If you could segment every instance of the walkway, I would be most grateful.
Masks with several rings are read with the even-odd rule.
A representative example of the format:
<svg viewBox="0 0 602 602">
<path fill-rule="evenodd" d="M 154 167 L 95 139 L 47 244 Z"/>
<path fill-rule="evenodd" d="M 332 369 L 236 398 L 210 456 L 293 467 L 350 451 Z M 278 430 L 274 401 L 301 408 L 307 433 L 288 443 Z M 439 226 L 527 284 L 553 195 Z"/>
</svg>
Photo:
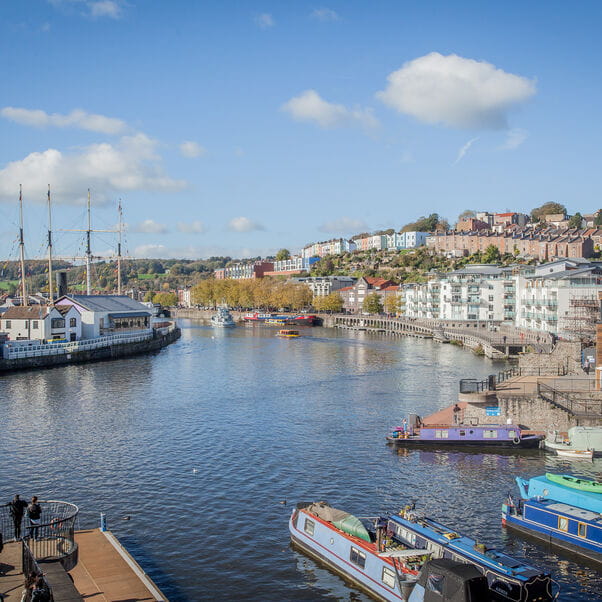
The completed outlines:
<svg viewBox="0 0 602 602">
<path fill-rule="evenodd" d="M 0 554 L 0 595 L 4 597 L 4 602 L 20 601 L 24 583 L 24 578 L 21 569 L 21 545 L 18 543 L 6 543 L 3 550 Z"/>
<path fill-rule="evenodd" d="M 83 598 L 93 598 L 94 602 L 103 602 L 118 601 L 125 602 L 167 600 L 149 578 L 110 532 L 104 533 L 97 529 L 76 532 L 75 539 L 79 547 L 79 560 L 77 565 L 70 573 L 76 587 L 81 594 Z"/>
</svg>

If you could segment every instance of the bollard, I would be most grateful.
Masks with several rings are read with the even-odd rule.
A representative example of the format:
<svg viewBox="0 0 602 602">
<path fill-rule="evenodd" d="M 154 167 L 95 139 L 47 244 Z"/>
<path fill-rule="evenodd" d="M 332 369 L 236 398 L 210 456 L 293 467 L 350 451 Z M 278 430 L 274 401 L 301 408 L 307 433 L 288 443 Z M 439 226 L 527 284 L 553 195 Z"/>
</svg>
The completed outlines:
<svg viewBox="0 0 602 602">
<path fill-rule="evenodd" d="M 106 532 L 107 530 L 106 515 L 105 513 L 101 513 L 100 516 L 100 531 L 102 532 Z"/>
</svg>

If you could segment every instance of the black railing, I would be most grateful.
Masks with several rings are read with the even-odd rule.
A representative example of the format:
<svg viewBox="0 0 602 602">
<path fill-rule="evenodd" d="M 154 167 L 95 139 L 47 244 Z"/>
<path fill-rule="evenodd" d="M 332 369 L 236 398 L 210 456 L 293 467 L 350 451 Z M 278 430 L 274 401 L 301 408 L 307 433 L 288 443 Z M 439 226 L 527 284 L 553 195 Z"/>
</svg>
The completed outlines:
<svg viewBox="0 0 602 602">
<path fill-rule="evenodd" d="M 584 417 L 602 417 L 602 401 L 583 398 L 573 397 L 567 392 L 561 391 L 542 383 L 538 383 L 537 388 L 538 395 L 553 405 L 565 411 L 573 416 Z"/>
<path fill-rule="evenodd" d="M 7 505 L 0 506 L 0 529 L 5 541 L 25 540 L 30 551 L 37 562 L 45 562 L 60 561 L 66 570 L 70 570 L 77 563 L 77 545 L 74 538 L 75 523 L 79 510 L 76 505 L 61 501 L 39 501 L 42 511 L 39 524 L 32 523 L 26 513 L 16 525 Z"/>
<path fill-rule="evenodd" d="M 480 380 L 474 379 L 464 379 L 460 380 L 460 393 L 478 393 L 496 390 L 497 385 L 513 377 L 521 375 L 521 371 L 518 367 L 514 367 L 488 376 L 487 379 Z"/>
<path fill-rule="evenodd" d="M 43 583 L 45 588 L 48 592 L 48 602 L 54 602 L 53 594 L 50 585 L 46 579 L 25 539 L 21 541 L 22 549 L 22 572 L 24 576 L 26 584 L 32 584 L 41 577 Z"/>
</svg>

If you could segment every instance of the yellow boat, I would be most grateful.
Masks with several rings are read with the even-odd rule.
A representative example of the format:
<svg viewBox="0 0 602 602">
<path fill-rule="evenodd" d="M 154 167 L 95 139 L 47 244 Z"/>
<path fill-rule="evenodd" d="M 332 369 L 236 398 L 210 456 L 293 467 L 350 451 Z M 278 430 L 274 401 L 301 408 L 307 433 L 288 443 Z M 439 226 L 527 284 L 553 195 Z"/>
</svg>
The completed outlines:
<svg viewBox="0 0 602 602">
<path fill-rule="evenodd" d="M 276 336 L 289 338 L 295 338 L 300 336 L 299 332 L 300 331 L 296 330 L 282 329 L 284 330 L 279 330 L 276 335 Z"/>
</svg>

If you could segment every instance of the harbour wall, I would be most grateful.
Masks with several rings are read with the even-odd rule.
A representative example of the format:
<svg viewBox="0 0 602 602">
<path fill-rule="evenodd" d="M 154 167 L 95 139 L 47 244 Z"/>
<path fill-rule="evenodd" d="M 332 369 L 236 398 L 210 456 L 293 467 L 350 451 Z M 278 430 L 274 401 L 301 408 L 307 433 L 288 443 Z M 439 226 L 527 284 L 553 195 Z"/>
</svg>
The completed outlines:
<svg viewBox="0 0 602 602">
<path fill-rule="evenodd" d="M 0 372 L 49 367 L 79 363 L 91 362 L 109 359 L 115 359 L 157 351 L 179 339 L 182 333 L 178 326 L 166 333 L 154 332 L 153 338 L 145 341 L 117 344 L 99 348 L 62 354 L 5 360 L 0 358 Z"/>
</svg>

